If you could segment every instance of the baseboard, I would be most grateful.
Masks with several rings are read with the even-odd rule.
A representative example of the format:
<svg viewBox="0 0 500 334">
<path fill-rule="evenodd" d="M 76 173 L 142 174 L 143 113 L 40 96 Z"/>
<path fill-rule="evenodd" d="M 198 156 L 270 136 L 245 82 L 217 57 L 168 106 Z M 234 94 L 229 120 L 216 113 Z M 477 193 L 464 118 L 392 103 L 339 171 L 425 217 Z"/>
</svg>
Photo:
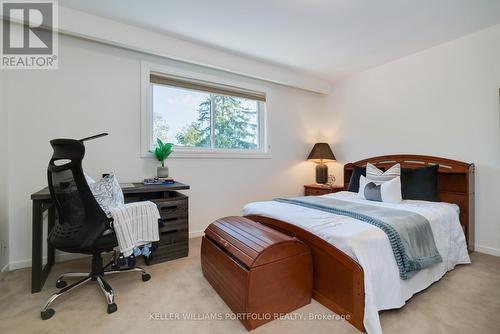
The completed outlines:
<svg viewBox="0 0 500 334">
<path fill-rule="evenodd" d="M 9 271 L 9 263 L 7 263 L 2 269 L 1 267 L 0 273 Z"/>
<path fill-rule="evenodd" d="M 7 267 L 6 271 L 10 271 L 25 268 L 31 267 L 32 260 L 30 259 L 26 259 L 24 260 L 14 261 L 9 263 L 6 267 Z M 57 262 L 62 262 L 71 260 L 91 256 L 86 254 L 64 253 L 56 253 L 55 260 Z M 46 256 L 42 258 L 45 263 L 46 260 Z"/>
<path fill-rule="evenodd" d="M 475 246 L 475 251 L 491 255 L 500 257 L 500 249 L 498 249 L 486 246 L 482 246 L 477 244 Z"/>
<path fill-rule="evenodd" d="M 204 232 L 203 230 L 198 230 L 200 231 L 191 231 L 190 230 L 189 235 L 190 240 L 191 238 L 195 238 L 203 236 Z"/>
</svg>

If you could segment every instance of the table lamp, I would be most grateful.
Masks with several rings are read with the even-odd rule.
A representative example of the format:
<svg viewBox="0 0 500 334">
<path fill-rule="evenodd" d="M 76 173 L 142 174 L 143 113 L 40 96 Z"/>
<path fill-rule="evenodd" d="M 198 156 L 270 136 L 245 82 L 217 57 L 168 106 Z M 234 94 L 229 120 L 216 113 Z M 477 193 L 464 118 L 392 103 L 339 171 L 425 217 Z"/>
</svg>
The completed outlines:
<svg viewBox="0 0 500 334">
<path fill-rule="evenodd" d="M 336 159 L 328 143 L 316 143 L 312 149 L 307 159 L 307 160 L 312 161 L 317 163 L 316 170 L 316 183 L 323 184 L 327 183 L 328 179 L 328 168 L 325 162 L 331 161 L 335 161 Z"/>
</svg>

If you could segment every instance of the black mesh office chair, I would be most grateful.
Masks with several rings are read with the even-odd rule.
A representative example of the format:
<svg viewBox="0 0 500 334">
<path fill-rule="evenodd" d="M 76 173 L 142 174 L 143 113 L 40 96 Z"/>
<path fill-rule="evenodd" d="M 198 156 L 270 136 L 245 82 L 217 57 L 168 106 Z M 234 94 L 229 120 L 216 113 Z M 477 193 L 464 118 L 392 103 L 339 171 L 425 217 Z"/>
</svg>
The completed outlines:
<svg viewBox="0 0 500 334">
<path fill-rule="evenodd" d="M 104 276 L 119 273 L 136 271 L 141 272 L 143 281 L 148 281 L 151 277 L 141 268 L 137 267 L 120 269 L 113 265 L 117 254 L 115 252 L 110 262 L 103 267 L 102 252 L 111 252 L 117 245 L 116 236 L 112 229 L 112 220 L 108 218 L 94 197 L 86 180 L 82 167 L 82 162 L 85 152 L 84 141 L 100 137 L 108 134 L 99 135 L 78 140 L 68 139 L 57 139 L 49 141 L 54 151 L 48 167 L 48 182 L 51 196 L 58 214 L 58 218 L 54 227 L 48 236 L 48 240 L 55 248 L 65 252 L 92 254 L 92 265 L 90 273 L 64 273 L 57 279 L 56 287 L 62 289 L 50 297 L 41 311 L 41 318 L 45 320 L 51 318 L 56 311 L 48 307 L 59 297 L 90 281 L 97 281 L 105 295 L 108 305 L 107 312 L 112 313 L 117 310 L 117 306 L 114 302 L 114 295 L 111 286 L 105 281 Z M 80 278 L 80 280 L 68 286 L 63 278 Z"/>
</svg>

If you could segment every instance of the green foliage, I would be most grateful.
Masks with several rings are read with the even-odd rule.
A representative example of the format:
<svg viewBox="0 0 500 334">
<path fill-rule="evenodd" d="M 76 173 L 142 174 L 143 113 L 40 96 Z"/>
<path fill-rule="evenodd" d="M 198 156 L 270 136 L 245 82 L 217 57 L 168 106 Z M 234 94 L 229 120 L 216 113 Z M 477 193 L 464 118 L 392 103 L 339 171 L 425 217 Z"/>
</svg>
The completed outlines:
<svg viewBox="0 0 500 334">
<path fill-rule="evenodd" d="M 187 146 L 204 147 L 210 146 L 210 107 L 211 103 L 209 97 L 198 106 L 198 116 L 197 120 L 177 134 L 176 138 L 179 144 Z"/>
<path fill-rule="evenodd" d="M 255 142 L 257 134 L 257 126 L 253 120 L 256 111 L 243 107 L 240 99 L 228 96 L 220 95 L 211 95 L 214 100 L 214 114 L 215 118 L 214 122 L 215 144 L 215 148 L 246 149 L 253 149 L 258 147 Z M 180 144 L 188 146 L 205 147 L 210 146 L 210 114 L 211 102 L 209 97 L 198 106 L 198 116 L 197 120 L 177 134 L 176 138 Z"/>
<path fill-rule="evenodd" d="M 162 167 L 164 167 L 164 160 L 168 158 L 168 157 L 173 151 L 173 144 L 171 143 L 163 143 L 162 139 L 157 138 L 157 142 L 158 146 L 154 151 L 154 153 L 156 157 L 160 162 Z"/>
</svg>

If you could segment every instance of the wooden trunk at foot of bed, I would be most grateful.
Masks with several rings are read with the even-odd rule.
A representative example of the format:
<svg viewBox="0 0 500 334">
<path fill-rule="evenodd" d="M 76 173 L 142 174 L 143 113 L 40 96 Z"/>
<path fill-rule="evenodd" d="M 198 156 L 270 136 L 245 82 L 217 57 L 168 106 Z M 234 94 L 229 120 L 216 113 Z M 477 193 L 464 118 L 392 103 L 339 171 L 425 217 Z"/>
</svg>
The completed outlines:
<svg viewBox="0 0 500 334">
<path fill-rule="evenodd" d="M 295 237 L 307 244 L 311 251 L 313 259 L 313 271 L 314 275 L 313 294 L 314 299 L 333 311 L 337 314 L 343 316 L 360 331 L 364 331 L 363 319 L 364 315 L 364 275 L 362 267 L 355 261 L 334 246 L 322 239 L 294 225 L 281 221 L 266 217 L 254 215 L 250 215 L 245 217 Z"/>
</svg>

